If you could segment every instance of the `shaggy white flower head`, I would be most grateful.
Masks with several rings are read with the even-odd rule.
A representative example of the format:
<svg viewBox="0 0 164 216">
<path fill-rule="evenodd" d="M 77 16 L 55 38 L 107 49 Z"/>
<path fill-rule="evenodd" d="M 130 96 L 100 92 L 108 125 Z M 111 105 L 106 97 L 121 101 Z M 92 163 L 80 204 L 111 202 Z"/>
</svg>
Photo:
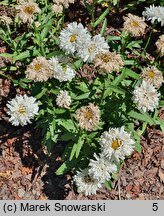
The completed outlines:
<svg viewBox="0 0 164 216">
<path fill-rule="evenodd" d="M 95 130 L 99 123 L 100 119 L 100 111 L 99 107 L 93 104 L 94 103 L 89 103 L 89 105 L 87 106 L 83 106 L 77 110 L 76 111 L 76 115 L 75 117 L 78 122 L 79 127 L 86 130 L 90 131 Z"/>
<path fill-rule="evenodd" d="M 20 5 L 16 6 L 16 9 L 19 10 L 18 17 L 20 17 L 20 18 L 23 22 L 24 23 L 28 23 L 26 22 L 32 23 L 34 18 L 34 14 L 36 13 L 40 13 L 41 10 L 40 9 L 38 6 L 39 5 L 32 0 L 22 0 L 24 1 L 20 1 Z"/>
<path fill-rule="evenodd" d="M 94 153 L 95 160 L 91 159 L 90 158 L 89 169 L 89 175 L 92 175 L 94 179 L 96 179 L 102 183 L 103 183 L 107 180 L 110 180 L 111 178 L 112 173 L 118 172 L 117 171 L 117 166 L 107 158 L 101 153 L 99 156 L 95 154 Z"/>
<path fill-rule="evenodd" d="M 99 140 L 99 141 L 101 148 L 102 153 L 107 157 L 112 160 L 116 160 L 118 161 L 119 159 L 124 160 L 125 158 L 125 156 L 129 156 L 133 152 L 135 143 L 133 139 L 131 139 L 131 135 L 125 131 L 123 126 L 120 128 L 109 128 L 109 131 L 104 131 Z"/>
<path fill-rule="evenodd" d="M 142 79 L 149 83 L 150 84 L 154 85 L 157 89 L 161 87 L 163 82 L 164 82 L 162 72 L 158 70 L 155 66 L 150 66 L 143 68 L 141 75 Z"/>
<path fill-rule="evenodd" d="M 52 11 L 56 14 L 61 14 L 63 11 L 63 6 L 61 5 L 56 4 L 52 5 Z"/>
<path fill-rule="evenodd" d="M 69 107 L 71 103 L 71 98 L 68 94 L 68 91 L 64 90 L 66 91 L 61 90 L 57 96 L 56 101 L 57 106 L 66 108 L 70 108 Z"/>
<path fill-rule="evenodd" d="M 9 120 L 12 124 L 12 125 L 16 126 L 20 125 L 23 126 L 29 124 L 27 123 L 31 123 L 31 118 L 32 120 L 37 113 L 38 115 L 39 106 L 38 108 L 38 103 L 36 102 L 36 98 L 32 97 L 30 97 L 25 94 L 25 95 L 16 96 L 16 97 L 11 100 L 11 101 L 7 103 L 7 107 L 9 108 L 8 115 L 10 115 L 11 116 Z"/>
<path fill-rule="evenodd" d="M 164 56 L 164 34 L 160 36 L 156 43 L 157 49 L 161 54 L 161 56 Z"/>
<path fill-rule="evenodd" d="M 139 17 L 135 15 L 128 13 L 130 14 L 126 14 L 128 15 L 124 17 L 124 21 L 125 21 L 123 25 L 123 30 L 126 32 L 128 32 L 132 34 L 132 36 L 136 37 L 137 36 L 143 36 L 145 32 L 145 30 L 147 26 L 148 25 L 144 22 L 144 18 Z"/>
<path fill-rule="evenodd" d="M 87 40 L 90 40 L 90 36 L 86 28 L 85 29 L 81 23 L 77 24 L 77 22 L 74 22 L 69 24 L 68 25 L 65 29 L 64 28 L 61 32 L 59 37 L 60 41 L 60 47 L 68 54 L 73 54 L 78 51 L 80 44 L 86 43 Z"/>
<path fill-rule="evenodd" d="M 106 39 L 99 34 L 97 35 L 95 35 L 92 39 L 88 40 L 86 40 L 86 42 L 82 45 L 81 45 L 77 54 L 77 56 L 81 58 L 84 62 L 89 61 L 87 62 L 92 62 L 95 58 L 97 54 L 105 52 L 109 49 L 109 47 L 106 41 L 104 40 Z"/>
<path fill-rule="evenodd" d="M 96 194 L 96 192 L 100 187 L 101 189 L 102 185 L 98 180 L 93 178 L 93 177 L 88 174 L 88 169 L 85 169 L 80 172 L 76 172 L 78 173 L 74 176 L 74 180 L 78 188 L 78 191 L 84 193 L 85 195 L 86 196 Z"/>
<path fill-rule="evenodd" d="M 135 103 L 136 103 L 139 110 L 143 110 L 144 112 L 148 111 L 152 111 L 157 107 L 159 103 L 159 99 L 160 93 L 158 93 L 155 87 L 147 82 L 143 80 L 142 84 L 139 86 L 137 86 L 133 92 L 133 98 Z"/>
<path fill-rule="evenodd" d="M 28 79 L 32 79 L 32 80 L 41 82 L 46 81 L 53 76 L 51 75 L 53 74 L 51 68 L 50 70 L 50 65 L 48 61 L 45 57 L 40 56 L 38 57 L 33 59 L 33 60 L 27 67 L 26 72 L 25 70 L 26 78 Z"/>
<path fill-rule="evenodd" d="M 76 74 L 74 70 L 69 66 L 68 65 L 62 66 L 62 64 L 60 63 L 58 58 L 56 57 L 52 57 L 49 61 L 51 70 L 53 71 L 53 75 L 55 79 L 57 79 L 61 82 L 66 81 L 70 81 L 74 78 Z"/>
<path fill-rule="evenodd" d="M 146 7 L 142 14 L 143 16 L 147 17 L 147 20 L 151 20 L 151 23 L 154 24 L 156 20 L 159 22 L 161 22 L 161 26 L 163 26 L 164 24 L 164 7 L 162 6 L 158 6 L 150 5 L 150 7 Z"/>
<path fill-rule="evenodd" d="M 66 8 L 70 7 L 69 6 L 69 4 L 73 4 L 74 2 L 74 0 L 53 0 L 53 2 L 57 5 L 62 5 Z"/>
<path fill-rule="evenodd" d="M 101 53 L 97 55 L 96 56 L 94 60 L 95 67 L 98 67 L 100 69 L 99 72 L 100 73 L 109 73 L 113 71 L 115 71 L 119 72 L 120 68 L 123 67 L 124 64 L 120 54 L 116 54 L 116 52 L 113 52 L 107 51 L 102 53 Z"/>
<path fill-rule="evenodd" d="M 0 16 L 0 23 L 7 25 L 10 25 L 12 23 L 12 19 L 9 17 L 5 15 L 1 15 L 3 16 Z"/>
</svg>

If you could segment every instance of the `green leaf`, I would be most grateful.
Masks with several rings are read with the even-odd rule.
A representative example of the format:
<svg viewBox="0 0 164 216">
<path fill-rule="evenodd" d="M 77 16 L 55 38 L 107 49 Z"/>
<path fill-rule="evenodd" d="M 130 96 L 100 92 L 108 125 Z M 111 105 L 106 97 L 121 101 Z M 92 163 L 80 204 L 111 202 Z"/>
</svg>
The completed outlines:
<svg viewBox="0 0 164 216">
<path fill-rule="evenodd" d="M 113 92 L 120 94 L 125 95 L 125 93 L 126 91 L 121 88 L 117 86 L 110 85 L 104 92 L 103 99 L 104 97 L 104 99 L 108 96 Z"/>
<path fill-rule="evenodd" d="M 79 69 L 83 64 L 82 60 L 78 60 L 74 62 L 74 65 L 76 69 Z"/>
<path fill-rule="evenodd" d="M 43 88 L 40 93 L 39 93 L 36 95 L 34 96 L 38 99 L 40 99 L 47 91 L 47 89 L 45 88 Z"/>
<path fill-rule="evenodd" d="M 114 6 L 117 5 L 118 1 L 119 0 L 113 0 L 113 4 Z"/>
<path fill-rule="evenodd" d="M 14 61 L 23 60 L 21 59 L 31 58 L 38 55 L 40 53 L 36 50 L 32 51 L 34 50 L 29 50 L 27 51 L 20 53 L 22 54 L 17 55 L 16 54 L 13 58 Z"/>
<path fill-rule="evenodd" d="M 105 181 L 105 183 L 104 183 L 106 188 L 109 190 L 110 190 L 114 187 L 112 187 L 112 182 L 110 181 Z"/>
<path fill-rule="evenodd" d="M 59 167 L 55 173 L 57 175 L 62 175 L 67 172 L 72 168 L 76 166 L 77 164 L 77 160 L 75 157 L 74 159 L 70 161 L 68 160 L 65 162 Z"/>
<path fill-rule="evenodd" d="M 41 33 L 41 39 L 44 40 L 49 32 L 52 26 L 52 20 L 50 20 L 44 27 Z"/>
<path fill-rule="evenodd" d="M 120 41 L 121 41 L 121 37 L 119 36 L 110 36 L 112 35 L 106 37 L 108 38 L 106 39 L 107 41 L 108 42 L 116 40 L 117 42 L 117 40 Z"/>
<path fill-rule="evenodd" d="M 137 40 L 139 41 L 133 41 L 129 43 L 126 47 L 127 48 L 133 50 L 135 48 L 141 48 L 140 44 L 142 43 L 142 40 Z"/>
<path fill-rule="evenodd" d="M 94 25 L 93 23 L 94 28 L 102 22 L 105 18 L 109 12 L 109 8 L 107 8 L 102 14 L 95 22 Z"/>
<path fill-rule="evenodd" d="M 81 95 L 73 97 L 72 98 L 72 99 L 77 100 L 82 100 L 88 98 L 90 94 L 90 92 L 86 92 L 88 93 L 85 93 Z"/>
<path fill-rule="evenodd" d="M 143 114 L 134 111 L 130 111 L 128 114 L 129 116 L 133 118 L 141 121 L 144 122 L 144 121 L 150 124 L 150 126 L 155 124 L 155 122 L 151 116 L 147 113 L 141 113 Z"/>
<path fill-rule="evenodd" d="M 140 80 L 140 78 L 139 74 L 138 74 L 135 72 L 127 68 L 124 68 L 123 70 L 125 75 L 129 77 L 131 77 L 137 80 Z"/>
<path fill-rule="evenodd" d="M 160 100 L 159 105 L 160 107 L 164 107 L 164 100 Z"/>
<path fill-rule="evenodd" d="M 71 161 L 73 158 L 76 152 L 77 147 L 77 143 L 73 143 L 75 144 L 73 145 L 69 159 Z"/>
<path fill-rule="evenodd" d="M 58 125 L 62 126 L 63 127 L 68 131 L 71 132 L 75 132 L 76 130 L 76 128 L 74 122 L 70 119 L 57 119 L 58 123 Z"/>
<path fill-rule="evenodd" d="M 68 164 L 69 166 L 68 162 L 63 163 L 60 167 L 59 167 L 55 173 L 57 175 L 63 175 L 68 169 Z"/>
<path fill-rule="evenodd" d="M 123 63 L 124 61 L 124 65 L 134 65 L 132 66 L 136 65 L 137 61 L 135 60 L 124 60 Z"/>
<path fill-rule="evenodd" d="M 112 85 L 116 85 L 116 86 L 123 80 L 125 80 L 123 79 L 127 76 L 126 75 L 125 69 L 123 69 L 121 75 L 115 78 L 115 79 L 112 83 Z"/>
<path fill-rule="evenodd" d="M 80 153 L 80 151 L 84 143 L 84 139 L 81 137 L 80 136 L 77 144 L 76 153 L 75 157 L 76 156 L 77 159 Z"/>
<path fill-rule="evenodd" d="M 107 24 L 107 19 L 105 17 L 102 28 L 100 33 L 103 38 L 104 35 L 106 30 Z"/>
<path fill-rule="evenodd" d="M 57 114 L 62 114 L 66 112 L 68 110 L 66 109 L 62 108 L 64 109 L 60 108 L 56 108 L 55 110 L 54 108 L 54 113 Z"/>
<path fill-rule="evenodd" d="M 85 93 L 87 93 L 89 90 L 87 85 L 83 82 L 79 83 L 81 84 L 75 86 L 76 89 L 80 90 Z"/>
<path fill-rule="evenodd" d="M 135 150 L 139 153 L 143 152 L 142 151 L 142 147 L 140 143 L 141 142 L 136 142 L 135 145 Z"/>
<path fill-rule="evenodd" d="M 76 138 L 74 133 L 69 132 L 65 132 L 65 133 L 61 135 L 61 140 L 64 141 L 75 140 L 75 138 Z"/>
</svg>

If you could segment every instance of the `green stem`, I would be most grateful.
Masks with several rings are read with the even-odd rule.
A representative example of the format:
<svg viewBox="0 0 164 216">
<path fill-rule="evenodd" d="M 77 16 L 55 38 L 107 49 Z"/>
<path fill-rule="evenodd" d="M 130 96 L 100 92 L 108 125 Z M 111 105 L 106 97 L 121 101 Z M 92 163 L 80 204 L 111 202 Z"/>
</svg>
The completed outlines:
<svg viewBox="0 0 164 216">
<path fill-rule="evenodd" d="M 144 49 L 141 54 L 142 58 L 144 56 L 148 46 L 150 42 L 151 38 L 154 28 L 155 25 L 153 25 L 150 32 L 148 39 L 144 48 Z"/>
<path fill-rule="evenodd" d="M 10 80 L 13 81 L 13 79 L 5 74 L 4 73 L 0 73 L 0 77 L 1 76 Z"/>
</svg>

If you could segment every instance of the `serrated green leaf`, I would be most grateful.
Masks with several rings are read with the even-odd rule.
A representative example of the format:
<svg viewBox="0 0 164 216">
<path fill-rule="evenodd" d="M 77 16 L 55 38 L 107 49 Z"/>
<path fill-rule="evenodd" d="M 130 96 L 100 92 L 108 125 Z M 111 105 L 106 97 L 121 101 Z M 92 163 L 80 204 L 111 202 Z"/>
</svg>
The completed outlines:
<svg viewBox="0 0 164 216">
<path fill-rule="evenodd" d="M 36 50 L 32 51 L 34 50 L 27 50 L 29 51 L 25 51 L 18 55 L 13 56 L 13 60 L 16 61 L 28 58 L 31 58 L 38 55 L 39 53 L 40 52 Z"/>
<path fill-rule="evenodd" d="M 133 71 L 127 68 L 124 68 L 123 70 L 125 75 L 133 78 L 137 80 L 140 80 L 140 75 Z"/>
<path fill-rule="evenodd" d="M 143 122 L 145 121 L 146 122 L 150 124 L 150 125 L 154 125 L 155 123 L 152 117 L 147 113 L 138 113 L 132 110 L 132 111 L 129 112 L 128 115 L 135 119 L 139 120 Z"/>
<path fill-rule="evenodd" d="M 77 96 L 71 99 L 78 100 L 82 100 L 88 98 L 90 94 L 90 92 L 88 92 L 83 94 L 78 96 Z"/>
<path fill-rule="evenodd" d="M 63 127 L 68 131 L 71 132 L 75 132 L 76 130 L 76 128 L 74 122 L 70 119 L 57 119 L 58 123 L 58 125 L 62 126 Z"/>
</svg>

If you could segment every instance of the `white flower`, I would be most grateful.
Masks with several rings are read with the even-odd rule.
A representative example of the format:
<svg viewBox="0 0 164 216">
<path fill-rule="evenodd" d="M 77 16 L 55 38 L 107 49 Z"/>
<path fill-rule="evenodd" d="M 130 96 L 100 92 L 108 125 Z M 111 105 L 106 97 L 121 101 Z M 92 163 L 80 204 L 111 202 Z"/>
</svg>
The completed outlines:
<svg viewBox="0 0 164 216">
<path fill-rule="evenodd" d="M 157 49 L 160 53 L 162 57 L 163 55 L 164 57 L 164 34 L 160 36 L 156 43 Z"/>
<path fill-rule="evenodd" d="M 161 26 L 163 26 L 164 24 L 164 7 L 160 6 L 158 6 L 150 5 L 150 7 L 146 7 L 142 14 L 143 16 L 147 17 L 148 20 L 151 20 L 151 23 L 154 24 L 156 20 L 159 22 L 161 22 Z"/>
<path fill-rule="evenodd" d="M 11 116 L 9 120 L 12 124 L 12 125 L 16 126 L 20 125 L 23 126 L 28 124 L 26 123 L 31 123 L 31 121 L 29 120 L 33 119 L 36 114 L 38 114 L 39 106 L 38 108 L 38 103 L 36 102 L 36 98 L 32 97 L 30 97 L 25 94 L 25 95 L 16 96 L 16 97 L 11 100 L 11 101 L 7 103 L 7 108 L 8 106 L 9 110 L 7 113 Z"/>
<path fill-rule="evenodd" d="M 148 25 L 144 22 L 144 18 L 139 17 L 135 15 L 129 13 L 125 18 L 124 16 L 124 19 L 123 30 L 126 32 L 132 33 L 130 34 L 135 37 L 138 36 L 143 36 L 145 32 L 145 30 L 147 26 Z"/>
<path fill-rule="evenodd" d="M 62 14 L 63 10 L 63 6 L 61 5 L 56 4 L 52 5 L 52 11 L 56 14 Z"/>
<path fill-rule="evenodd" d="M 77 22 L 74 22 L 69 24 L 68 25 L 65 29 L 64 28 L 61 32 L 59 37 L 60 41 L 60 47 L 68 54 L 74 54 L 79 48 L 79 44 L 81 44 L 85 43 L 85 41 L 89 40 L 91 36 L 89 34 L 87 31 L 87 29 L 83 27 L 83 25 L 81 23 L 77 24 Z"/>
<path fill-rule="evenodd" d="M 144 112 L 148 111 L 152 111 L 157 107 L 159 103 L 159 99 L 160 93 L 158 93 L 155 87 L 147 82 L 143 80 L 142 84 L 140 86 L 136 87 L 134 91 L 133 92 L 133 98 L 135 103 L 136 103 L 139 110 L 143 110 Z"/>
<path fill-rule="evenodd" d="M 86 40 L 86 42 L 82 45 L 81 43 L 81 47 L 80 45 L 77 55 L 78 57 L 82 58 L 82 59 L 85 63 L 86 61 L 91 62 L 94 60 L 97 54 L 105 52 L 109 49 L 109 47 L 106 41 L 104 40 L 106 39 L 99 34 L 97 35 L 96 35 L 91 39 L 93 40 L 89 39 L 91 40 Z"/>
<path fill-rule="evenodd" d="M 21 3 L 17 6 L 15 6 L 17 7 L 15 8 L 19 10 L 18 17 L 20 17 L 20 18 L 23 22 L 24 23 L 28 23 L 26 22 L 32 23 L 34 18 L 34 14 L 36 13 L 40 13 L 41 12 L 40 8 L 39 8 L 37 3 L 36 3 L 32 0 L 23 1 L 25 0 L 19 2 Z"/>
<path fill-rule="evenodd" d="M 89 103 L 89 105 L 87 106 L 82 106 L 81 108 L 77 109 L 75 115 L 76 113 L 75 117 L 78 122 L 79 127 L 82 129 L 84 129 L 90 131 L 95 130 L 99 123 L 100 119 L 100 111 L 99 107 L 93 104 L 94 103 Z"/>
<path fill-rule="evenodd" d="M 103 186 L 101 184 L 97 179 L 94 179 L 93 177 L 88 174 L 88 169 L 85 169 L 80 172 L 76 172 L 78 173 L 74 176 L 74 180 L 78 188 L 78 191 L 84 193 L 86 197 L 88 195 L 96 194 L 96 191 Z"/>
<path fill-rule="evenodd" d="M 69 66 L 68 65 L 62 66 L 62 64 L 60 63 L 58 58 L 56 57 L 52 57 L 49 61 L 51 70 L 53 71 L 53 75 L 55 79 L 57 79 L 61 82 L 66 81 L 70 81 L 74 78 L 76 74 L 74 70 Z"/>
<path fill-rule="evenodd" d="M 107 157 L 112 160 L 116 160 L 118 161 L 119 159 L 124 160 L 125 158 L 125 156 L 130 156 L 134 149 L 134 143 L 135 143 L 133 139 L 131 139 L 131 135 L 125 131 L 123 126 L 120 128 L 109 128 L 109 131 L 104 131 L 99 140 L 99 141 L 101 148 L 102 153 Z"/>
<path fill-rule="evenodd" d="M 116 165 L 107 158 L 101 153 L 98 157 L 98 155 L 94 154 L 95 160 L 90 159 L 89 168 L 89 175 L 92 175 L 94 179 L 96 179 L 102 183 L 106 182 L 104 181 L 106 180 L 110 180 L 111 178 L 112 173 L 113 173 L 117 172 L 117 168 Z"/>
<path fill-rule="evenodd" d="M 53 0 L 54 3 L 58 5 L 62 5 L 66 8 L 70 7 L 69 6 L 69 4 L 73 4 L 74 2 L 74 0 Z"/>
<path fill-rule="evenodd" d="M 25 70 L 26 78 L 28 79 L 32 79 L 32 80 L 41 82 L 46 81 L 50 78 L 52 77 L 52 72 L 50 68 L 50 65 L 48 61 L 45 57 L 39 56 L 41 57 L 34 58 L 32 62 L 28 65 L 26 71 Z"/>
<path fill-rule="evenodd" d="M 163 82 L 164 82 L 162 72 L 158 70 L 155 66 L 149 66 L 144 68 L 143 67 L 141 75 L 142 79 L 149 83 L 150 84 L 154 85 L 157 89 L 161 87 Z"/>
<path fill-rule="evenodd" d="M 57 96 L 56 101 L 57 106 L 67 108 L 70 106 L 71 102 L 71 97 L 69 96 L 67 91 L 65 91 L 61 90 Z"/>
<path fill-rule="evenodd" d="M 1 15 L 3 16 L 0 16 L 0 23 L 4 24 L 9 25 L 12 23 L 12 19 L 9 17 L 5 15 Z"/>
</svg>

